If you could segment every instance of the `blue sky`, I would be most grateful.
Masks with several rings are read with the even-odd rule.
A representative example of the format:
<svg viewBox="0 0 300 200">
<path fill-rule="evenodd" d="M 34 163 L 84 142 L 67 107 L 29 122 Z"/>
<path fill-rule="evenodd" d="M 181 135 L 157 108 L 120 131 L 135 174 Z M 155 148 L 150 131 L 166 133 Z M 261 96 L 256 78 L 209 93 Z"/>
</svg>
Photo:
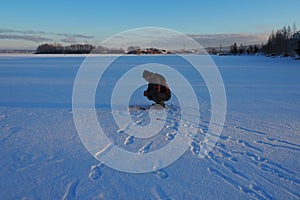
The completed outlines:
<svg viewBox="0 0 300 200">
<path fill-rule="evenodd" d="M 211 35 L 217 37 L 226 35 L 224 42 L 231 42 L 230 37 L 233 41 L 236 34 L 243 38 L 241 42 L 247 43 L 247 38 L 250 37 L 249 42 L 260 42 L 260 40 L 265 40 L 272 29 L 278 29 L 285 25 L 291 25 L 295 22 L 298 28 L 300 27 L 300 0 L 294 0 L 195 0 L 191 1 L 159 0 L 143 0 L 135 1 L 131 0 L 117 1 L 99 1 L 101 0 L 74 1 L 50 0 L 52 1 L 30 0 L 23 1 L 11 0 L 1 0 L 0 17 L 0 49 L 7 48 L 35 48 L 39 43 L 52 42 L 68 43 L 77 42 L 87 42 L 95 44 L 109 36 L 129 29 L 148 26 L 168 28 L 188 34 L 201 35 Z M 216 45 L 222 41 L 216 39 Z"/>
</svg>

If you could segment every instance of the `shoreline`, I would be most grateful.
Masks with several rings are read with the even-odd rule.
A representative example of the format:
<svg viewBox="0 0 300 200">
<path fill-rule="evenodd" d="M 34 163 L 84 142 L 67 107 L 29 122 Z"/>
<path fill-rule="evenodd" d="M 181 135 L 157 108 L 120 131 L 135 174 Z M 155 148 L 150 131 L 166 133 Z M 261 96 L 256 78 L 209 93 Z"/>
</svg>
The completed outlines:
<svg viewBox="0 0 300 200">
<path fill-rule="evenodd" d="M 145 54 L 141 55 L 133 54 L 41 54 L 21 53 L 0 53 L 0 58 L 11 57 L 11 58 L 16 57 L 26 57 L 30 58 L 31 57 L 42 58 L 46 58 L 48 57 L 53 58 L 57 57 L 58 58 L 76 57 L 80 58 L 95 57 L 115 57 L 126 56 L 130 57 L 137 56 L 137 57 L 144 56 L 175 56 L 179 55 L 190 56 L 196 56 L 207 55 L 205 54 Z M 274 56 L 260 55 L 262 54 L 256 55 L 230 55 L 222 56 L 224 55 L 206 54 L 213 57 L 238 57 L 242 56 L 243 57 L 260 56 L 275 59 L 275 58 L 282 59 L 300 60 L 300 58 L 298 57 L 293 57 L 287 56 L 289 57 L 278 56 Z"/>
</svg>

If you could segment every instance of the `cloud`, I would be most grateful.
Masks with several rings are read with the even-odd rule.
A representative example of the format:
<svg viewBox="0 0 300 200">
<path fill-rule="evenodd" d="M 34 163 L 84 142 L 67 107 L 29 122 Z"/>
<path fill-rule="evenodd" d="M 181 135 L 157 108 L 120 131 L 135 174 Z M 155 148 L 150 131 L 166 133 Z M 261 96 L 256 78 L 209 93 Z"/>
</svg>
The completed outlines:
<svg viewBox="0 0 300 200">
<path fill-rule="evenodd" d="M 61 41 L 67 43 L 75 43 L 82 39 L 86 40 L 95 38 L 94 37 L 94 36 L 79 34 L 62 33 L 58 32 L 48 32 L 42 31 L 24 30 L 20 30 L 4 29 L 0 28 L 0 39 L 9 39 L 22 40 L 36 42 L 36 43 L 43 42 L 50 42 Z"/>
<path fill-rule="evenodd" d="M 79 34 L 75 34 L 61 33 L 56 33 L 57 35 L 62 36 L 68 38 L 79 38 L 88 39 L 92 39 L 95 37 L 93 36 Z"/>
<path fill-rule="evenodd" d="M 182 48 L 189 49 L 194 49 L 200 47 L 193 42 L 195 41 L 197 42 L 205 48 L 212 47 L 218 47 L 222 44 L 222 47 L 227 47 L 235 43 L 240 44 L 246 45 L 255 44 L 260 44 L 267 41 L 270 32 L 248 33 L 224 34 L 179 34 L 175 32 L 169 31 L 164 31 L 156 30 L 152 31 L 147 29 L 137 29 L 137 30 L 125 32 L 124 33 L 115 35 L 108 40 L 105 40 L 102 44 L 107 47 L 112 47 L 116 48 L 121 46 L 125 47 L 132 46 L 139 46 L 142 48 L 151 47 L 181 50 Z"/>
<path fill-rule="evenodd" d="M 26 34 L 45 34 L 46 36 L 47 32 L 41 31 L 34 31 L 30 30 L 24 31 L 17 30 L 7 29 L 1 29 L 0 27 L 0 34 L 3 33 L 11 33 Z"/>
<path fill-rule="evenodd" d="M 220 45 L 224 46 L 228 46 L 233 44 L 234 43 L 247 45 L 248 44 L 261 44 L 262 42 L 266 42 L 268 37 L 270 33 L 268 32 L 262 32 L 260 33 L 248 33 L 228 34 L 189 34 L 190 38 L 191 37 L 205 47 L 216 47 Z"/>
<path fill-rule="evenodd" d="M 79 42 L 75 39 L 77 38 L 69 37 L 71 38 L 65 38 L 60 40 L 65 43 L 71 43 L 69 44 L 73 43 L 75 43 Z"/>
<path fill-rule="evenodd" d="M 12 34 L 10 35 L 4 34 L 0 34 L 0 39 L 6 39 L 23 40 L 32 41 L 37 43 L 41 42 L 52 41 L 52 40 L 53 39 L 44 37 L 33 35 L 16 35 Z"/>
<path fill-rule="evenodd" d="M 36 43 L 47 42 L 61 42 L 70 44 L 82 42 L 86 43 L 90 40 L 95 38 L 94 36 L 74 33 L 50 32 L 43 31 L 25 30 L 18 30 L 6 29 L 0 28 L 0 40 L 19 40 L 28 41 Z M 141 45 L 139 46 L 148 45 L 154 45 L 170 47 L 171 50 L 174 45 L 177 47 L 188 47 L 188 44 L 186 44 L 186 38 L 179 38 L 174 35 L 164 35 L 164 32 L 160 33 L 161 32 L 143 32 L 143 30 L 140 30 L 139 34 L 143 36 L 139 39 L 136 35 L 134 35 L 130 32 L 120 35 L 115 35 L 113 41 L 109 40 L 107 46 L 111 46 L 117 48 L 121 45 L 125 46 L 134 45 Z M 263 32 L 257 33 L 248 33 L 226 34 L 188 34 L 188 36 L 192 38 L 199 43 L 204 47 L 217 47 L 221 45 L 224 47 L 232 45 L 234 43 L 247 45 L 250 44 L 260 44 L 267 41 L 270 32 Z M 155 44 L 157 37 L 162 39 Z M 134 43 L 128 43 L 128 39 L 132 42 L 134 41 Z M 147 41 L 144 39 L 147 38 Z"/>
</svg>

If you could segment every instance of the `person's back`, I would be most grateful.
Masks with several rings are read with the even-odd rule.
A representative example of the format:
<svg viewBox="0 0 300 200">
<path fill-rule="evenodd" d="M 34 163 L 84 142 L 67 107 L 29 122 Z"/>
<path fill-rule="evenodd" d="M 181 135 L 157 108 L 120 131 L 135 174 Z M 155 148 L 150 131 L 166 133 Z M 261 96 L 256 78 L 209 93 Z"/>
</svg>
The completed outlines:
<svg viewBox="0 0 300 200">
<path fill-rule="evenodd" d="M 146 97 L 150 100 L 153 100 L 154 102 L 163 106 L 165 106 L 164 101 L 168 101 L 171 97 L 171 92 L 166 82 L 166 79 L 161 75 L 157 73 L 150 72 L 146 70 L 143 73 L 143 77 L 148 83 L 148 87 L 146 91 L 144 91 L 144 96 L 148 96 Z"/>
</svg>

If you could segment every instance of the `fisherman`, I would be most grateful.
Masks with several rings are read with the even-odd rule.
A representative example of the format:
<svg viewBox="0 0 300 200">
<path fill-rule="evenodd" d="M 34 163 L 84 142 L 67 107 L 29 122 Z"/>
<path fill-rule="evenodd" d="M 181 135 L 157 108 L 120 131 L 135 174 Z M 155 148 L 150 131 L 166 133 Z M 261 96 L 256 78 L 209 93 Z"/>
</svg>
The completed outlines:
<svg viewBox="0 0 300 200">
<path fill-rule="evenodd" d="M 166 82 L 166 79 L 161 75 L 157 73 L 149 72 L 151 71 L 144 70 L 143 74 L 143 78 L 148 82 L 148 87 L 146 91 L 144 91 L 144 96 L 146 96 L 149 100 L 153 100 L 156 104 L 159 104 L 165 107 L 165 105 L 164 101 L 168 101 L 171 97 L 171 92 Z"/>
</svg>

